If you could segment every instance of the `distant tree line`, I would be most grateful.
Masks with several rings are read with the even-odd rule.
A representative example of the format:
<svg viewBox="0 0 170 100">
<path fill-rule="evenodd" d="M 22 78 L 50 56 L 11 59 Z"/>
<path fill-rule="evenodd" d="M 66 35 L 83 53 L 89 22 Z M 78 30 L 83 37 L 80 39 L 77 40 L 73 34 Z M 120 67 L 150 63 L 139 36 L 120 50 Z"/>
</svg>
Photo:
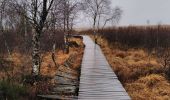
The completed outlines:
<svg viewBox="0 0 170 100">
<path fill-rule="evenodd" d="M 165 26 L 158 25 L 156 26 L 142 26 L 137 27 L 133 26 L 125 27 L 117 27 L 109 28 L 102 30 L 100 30 L 100 35 L 101 35 L 108 40 L 109 43 L 120 43 L 122 45 L 126 46 L 130 48 L 139 48 L 139 47 L 151 49 L 160 48 L 165 48 L 170 47 L 170 28 Z"/>
</svg>

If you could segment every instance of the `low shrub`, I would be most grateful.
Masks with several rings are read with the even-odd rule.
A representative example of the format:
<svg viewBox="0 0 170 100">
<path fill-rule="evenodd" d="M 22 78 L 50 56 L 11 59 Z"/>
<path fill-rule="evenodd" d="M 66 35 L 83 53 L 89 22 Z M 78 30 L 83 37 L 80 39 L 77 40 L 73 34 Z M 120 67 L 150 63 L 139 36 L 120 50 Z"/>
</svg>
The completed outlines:
<svg viewBox="0 0 170 100">
<path fill-rule="evenodd" d="M 2 94 L 0 95 L 2 95 L 0 99 L 3 100 L 7 99 L 8 100 L 17 100 L 26 96 L 27 96 L 28 92 L 27 94 L 27 88 L 21 85 L 16 84 L 8 82 L 9 81 L 0 81 L 0 90 Z"/>
</svg>

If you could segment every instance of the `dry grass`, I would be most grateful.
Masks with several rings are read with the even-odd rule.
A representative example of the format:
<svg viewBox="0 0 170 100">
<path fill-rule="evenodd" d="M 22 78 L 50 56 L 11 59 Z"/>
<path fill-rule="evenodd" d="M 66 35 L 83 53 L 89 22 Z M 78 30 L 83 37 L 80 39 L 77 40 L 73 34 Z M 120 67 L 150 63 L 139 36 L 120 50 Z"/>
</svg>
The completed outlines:
<svg viewBox="0 0 170 100">
<path fill-rule="evenodd" d="M 31 56 L 25 55 L 17 52 L 13 52 L 10 57 L 8 54 L 7 56 L 6 54 L 4 58 L 3 58 L 6 62 L 3 63 L 4 67 L 3 68 L 7 69 L 8 75 L 9 73 L 9 78 L 11 79 L 15 79 L 17 81 L 21 80 L 22 76 L 26 75 L 31 73 L 31 66 L 30 68 L 31 64 Z M 3 69 L 1 69 L 0 72 L 0 79 L 5 79 L 7 78 L 6 71 Z"/>
<path fill-rule="evenodd" d="M 4 59 L 8 61 L 12 62 L 12 64 L 7 63 L 6 65 L 11 69 L 7 71 L 10 75 L 10 79 L 12 79 L 13 84 L 14 82 L 20 84 L 22 80 L 23 76 L 28 75 L 30 75 L 32 70 L 32 66 L 31 55 L 22 54 L 18 52 L 16 52 L 12 53 L 12 56 L 10 56 L 4 55 Z M 62 65 L 71 55 L 75 55 L 74 63 L 72 67 L 76 69 L 80 68 L 82 58 L 84 49 L 83 46 L 84 45 L 81 39 L 73 38 L 69 41 L 76 41 L 79 46 L 80 47 L 71 47 L 70 50 L 69 54 L 64 54 L 62 50 L 56 50 L 55 56 L 56 58 L 56 62 L 58 65 Z M 60 66 L 55 66 L 55 65 L 52 59 L 52 53 L 50 52 L 46 52 L 42 54 L 41 53 L 42 58 L 41 69 L 41 75 L 44 77 L 51 77 L 51 78 L 55 76 L 58 68 Z M 29 90 L 27 91 L 31 91 L 29 95 L 31 97 L 35 97 L 36 93 L 48 93 L 49 89 L 49 87 L 53 85 L 54 81 L 53 79 L 45 82 L 41 81 L 40 82 L 33 85 L 29 85 L 27 86 Z M 2 79 L 6 79 L 7 77 L 7 76 L 4 70 L 0 70 L 0 80 Z"/>
<path fill-rule="evenodd" d="M 53 53 L 49 52 L 45 54 L 44 53 L 43 61 L 41 67 L 41 74 L 44 75 L 48 75 L 52 77 L 55 75 L 58 67 L 57 65 L 56 67 L 52 59 L 52 54 Z M 69 58 L 69 54 L 64 54 L 62 50 L 58 50 L 60 51 L 56 51 L 55 55 L 56 59 L 56 63 L 60 65 L 64 63 L 65 61 L 65 60 Z"/>
<path fill-rule="evenodd" d="M 30 66 L 32 66 L 31 57 L 30 55 L 25 55 L 18 52 L 15 52 L 11 54 L 13 56 L 7 56 L 6 55 L 5 60 L 11 61 L 14 65 L 15 66 L 9 66 L 14 68 L 11 69 L 14 69 L 8 72 L 10 73 L 14 73 L 12 74 L 20 73 L 27 74 L 31 74 L 32 67 Z M 71 38 L 70 41 L 75 41 L 80 47 L 77 48 L 75 47 L 70 48 L 70 50 L 69 54 L 64 54 L 62 50 L 56 50 L 55 56 L 56 58 L 56 62 L 58 65 L 62 65 L 70 56 L 70 55 L 74 55 L 76 54 L 77 56 L 75 60 L 77 60 L 74 62 L 76 62 L 74 66 L 72 67 L 77 67 L 77 65 L 79 65 L 81 59 L 82 59 L 84 47 L 83 49 L 83 43 L 81 39 L 79 39 Z M 41 73 L 43 75 L 54 76 L 56 72 L 57 68 L 54 63 L 52 59 L 52 52 L 47 52 L 42 54 Z M 2 77 L 4 73 L 4 71 L 0 71 L 0 75 L 1 73 L 0 77 L 2 78 Z"/>
<path fill-rule="evenodd" d="M 84 45 L 82 40 L 80 39 L 70 38 L 70 41 L 75 41 L 79 46 L 78 48 L 74 47 L 71 47 L 69 51 L 70 51 L 69 54 L 64 54 L 62 50 L 56 51 L 55 55 L 56 57 L 56 63 L 59 65 L 65 64 L 64 63 L 69 57 L 73 55 L 77 57 L 74 57 L 74 62 L 72 68 L 74 69 L 78 69 L 80 67 L 82 58 L 83 56 L 84 49 L 83 46 Z M 51 53 L 47 53 L 47 55 L 46 53 L 43 59 L 41 71 L 42 76 L 43 75 L 47 75 L 51 77 L 54 77 L 56 73 L 59 66 L 55 66 L 54 62 L 52 60 Z M 67 72 L 67 70 L 65 69 L 66 71 L 64 72 Z"/>
<path fill-rule="evenodd" d="M 148 54 L 145 50 L 141 49 L 130 49 L 124 50 L 120 49 L 117 45 L 109 45 L 106 40 L 101 37 L 98 38 L 98 43 L 101 47 L 107 59 L 112 67 L 114 71 L 117 75 L 119 79 L 124 86 L 128 93 L 131 97 L 134 100 L 168 100 L 170 97 L 170 84 L 166 78 L 165 77 L 163 69 L 158 61 L 158 59 L 156 56 L 152 55 L 148 55 Z"/>
<path fill-rule="evenodd" d="M 137 100 L 147 100 L 145 99 L 150 100 L 169 100 L 170 94 L 170 85 L 168 81 L 161 75 L 155 74 L 150 74 L 152 75 L 148 75 L 140 78 L 134 82 L 132 83 L 126 83 L 125 87 L 129 94 L 132 98 L 132 99 Z"/>
</svg>

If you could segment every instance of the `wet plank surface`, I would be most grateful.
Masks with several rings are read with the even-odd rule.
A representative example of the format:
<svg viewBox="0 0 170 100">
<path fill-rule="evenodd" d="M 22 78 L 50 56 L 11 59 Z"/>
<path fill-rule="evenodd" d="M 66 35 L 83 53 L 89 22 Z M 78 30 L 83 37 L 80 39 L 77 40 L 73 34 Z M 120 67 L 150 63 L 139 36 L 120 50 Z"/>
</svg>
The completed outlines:
<svg viewBox="0 0 170 100">
<path fill-rule="evenodd" d="M 81 100 L 130 100 L 130 98 L 129 96 L 123 87 L 115 74 L 112 70 L 106 59 L 101 50 L 99 46 L 94 44 L 90 37 L 86 36 L 83 36 L 83 41 L 85 44 L 86 45 L 83 58 L 81 72 L 80 80 L 79 93 L 78 99 Z"/>
</svg>

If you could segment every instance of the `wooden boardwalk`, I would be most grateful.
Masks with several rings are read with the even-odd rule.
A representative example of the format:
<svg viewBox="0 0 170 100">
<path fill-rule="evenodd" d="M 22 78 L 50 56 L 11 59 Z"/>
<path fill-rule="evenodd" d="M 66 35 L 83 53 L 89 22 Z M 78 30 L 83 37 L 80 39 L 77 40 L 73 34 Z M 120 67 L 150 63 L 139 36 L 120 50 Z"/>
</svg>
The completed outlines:
<svg viewBox="0 0 170 100">
<path fill-rule="evenodd" d="M 82 66 L 80 80 L 79 92 L 78 99 L 81 100 L 130 100 L 130 98 L 127 93 L 123 87 L 115 74 L 112 70 L 106 59 L 101 50 L 99 46 L 95 45 L 93 41 L 87 36 L 83 36 L 83 40 L 86 46 L 85 48 L 84 55 L 82 63 Z"/>
</svg>

